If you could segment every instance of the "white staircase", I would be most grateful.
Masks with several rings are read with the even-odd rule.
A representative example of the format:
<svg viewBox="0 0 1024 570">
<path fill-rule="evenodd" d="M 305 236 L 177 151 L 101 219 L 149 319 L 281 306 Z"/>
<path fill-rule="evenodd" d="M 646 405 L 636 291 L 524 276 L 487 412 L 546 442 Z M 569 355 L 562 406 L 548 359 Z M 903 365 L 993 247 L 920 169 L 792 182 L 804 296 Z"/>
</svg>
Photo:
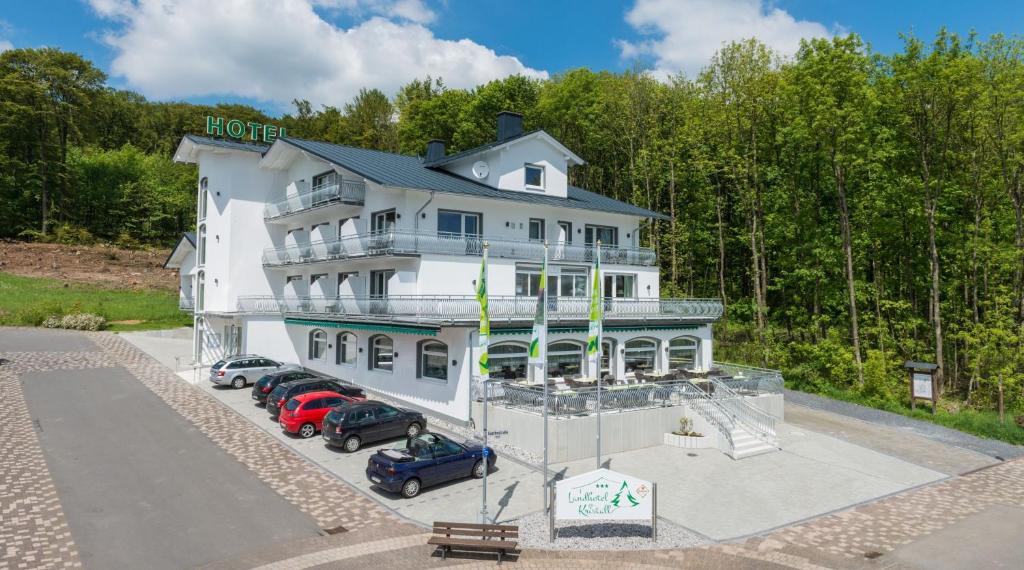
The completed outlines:
<svg viewBox="0 0 1024 570">
<path fill-rule="evenodd" d="M 690 383 L 686 386 L 684 393 L 692 409 L 717 428 L 722 435 L 720 447 L 727 455 L 737 460 L 779 450 L 775 434 L 774 417 L 748 403 L 738 394 L 719 382 L 712 380 L 715 385 L 715 393 L 714 398 Z"/>
<path fill-rule="evenodd" d="M 756 437 L 751 433 L 740 427 L 735 427 L 730 433 L 732 447 L 731 452 L 726 451 L 729 456 L 737 460 L 769 452 L 777 451 L 780 449 L 774 444 Z"/>
</svg>

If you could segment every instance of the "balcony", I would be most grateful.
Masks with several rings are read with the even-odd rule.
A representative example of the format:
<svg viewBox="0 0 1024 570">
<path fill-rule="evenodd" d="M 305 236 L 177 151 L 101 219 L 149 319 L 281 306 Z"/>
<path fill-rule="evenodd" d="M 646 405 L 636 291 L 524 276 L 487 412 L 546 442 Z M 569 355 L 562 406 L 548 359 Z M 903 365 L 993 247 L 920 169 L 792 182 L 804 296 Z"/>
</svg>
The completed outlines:
<svg viewBox="0 0 1024 570">
<path fill-rule="evenodd" d="M 489 258 L 503 258 L 541 262 L 544 254 L 543 243 L 520 240 L 451 234 L 422 233 L 400 230 L 352 235 L 332 240 L 265 250 L 263 257 L 264 266 L 275 267 L 346 260 L 369 257 L 432 254 L 460 256 L 481 256 L 484 242 L 489 243 Z M 657 257 L 652 249 L 644 248 L 601 246 L 601 261 L 605 264 L 652 266 L 656 264 Z M 549 246 L 549 261 L 591 263 L 597 250 L 593 245 L 559 243 Z"/>
<path fill-rule="evenodd" d="M 237 309 L 239 313 L 255 314 L 308 315 L 383 320 L 396 320 L 433 323 L 478 322 L 480 308 L 475 296 L 392 295 L 385 297 L 360 296 L 315 297 L 244 296 L 238 299 Z M 719 299 L 702 299 L 694 298 L 678 299 L 637 298 L 633 299 L 605 299 L 605 320 L 672 321 L 689 320 L 703 322 L 715 320 L 722 316 L 723 308 Z M 536 298 L 520 296 L 490 296 L 489 301 L 491 322 L 510 321 L 532 321 L 536 311 Z M 549 301 L 549 323 L 568 321 L 586 322 L 589 314 L 589 297 L 551 297 Z"/>
<path fill-rule="evenodd" d="M 267 221 L 279 219 L 297 213 L 334 204 L 345 204 L 362 206 L 365 199 L 365 183 L 361 181 L 344 180 L 339 183 L 323 186 L 308 192 L 293 195 L 277 202 L 268 204 L 265 209 L 264 218 Z"/>
</svg>

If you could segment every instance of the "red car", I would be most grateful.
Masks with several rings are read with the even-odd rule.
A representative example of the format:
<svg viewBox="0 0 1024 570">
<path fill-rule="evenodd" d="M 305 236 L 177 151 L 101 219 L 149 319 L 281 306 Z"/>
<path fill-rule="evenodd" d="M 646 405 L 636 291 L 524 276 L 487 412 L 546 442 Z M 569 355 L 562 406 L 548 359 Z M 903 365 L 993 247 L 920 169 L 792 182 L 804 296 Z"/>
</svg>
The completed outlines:
<svg viewBox="0 0 1024 570">
<path fill-rule="evenodd" d="M 288 400 L 279 416 L 279 423 L 286 432 L 296 433 L 303 438 L 313 437 L 322 427 L 323 420 L 333 407 L 365 400 L 365 398 L 344 396 L 336 392 L 330 391 L 316 391 L 298 395 Z"/>
</svg>

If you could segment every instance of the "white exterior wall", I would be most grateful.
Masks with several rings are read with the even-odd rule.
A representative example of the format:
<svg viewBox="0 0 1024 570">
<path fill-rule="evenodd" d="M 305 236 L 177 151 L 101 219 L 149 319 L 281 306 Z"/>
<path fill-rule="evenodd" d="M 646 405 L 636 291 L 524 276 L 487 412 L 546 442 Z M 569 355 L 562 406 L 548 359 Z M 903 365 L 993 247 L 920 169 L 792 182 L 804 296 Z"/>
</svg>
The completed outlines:
<svg viewBox="0 0 1024 570">
<path fill-rule="evenodd" d="M 538 136 L 531 138 L 516 140 L 479 154 L 464 158 L 443 167 L 462 176 L 504 190 L 541 194 L 563 198 L 567 196 L 568 181 L 567 172 L 568 164 L 564 153 Z M 525 188 L 525 164 L 532 164 L 544 166 L 544 191 Z M 472 172 L 472 164 L 481 160 L 487 162 L 489 169 L 489 176 L 479 180 Z"/>
</svg>

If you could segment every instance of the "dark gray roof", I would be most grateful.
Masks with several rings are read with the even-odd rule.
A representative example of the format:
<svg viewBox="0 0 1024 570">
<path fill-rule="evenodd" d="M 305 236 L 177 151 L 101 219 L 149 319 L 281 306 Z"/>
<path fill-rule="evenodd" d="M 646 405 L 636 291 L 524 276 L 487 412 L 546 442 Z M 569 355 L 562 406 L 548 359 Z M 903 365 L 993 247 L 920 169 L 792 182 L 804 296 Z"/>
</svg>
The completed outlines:
<svg viewBox="0 0 1024 570">
<path fill-rule="evenodd" d="M 449 172 L 428 167 L 419 157 L 403 155 L 288 137 L 279 140 L 384 186 L 441 192 L 446 193 L 588 210 L 667 220 L 668 216 L 575 187 L 569 186 L 566 198 L 538 195 L 497 189 Z"/>
<path fill-rule="evenodd" d="M 200 144 L 219 147 L 228 149 L 257 152 L 264 154 L 269 148 L 269 146 L 254 143 L 250 143 L 232 140 L 212 138 L 194 135 L 186 133 L 185 137 L 195 143 Z"/>
<path fill-rule="evenodd" d="M 184 232 L 182 237 L 176 244 L 169 254 L 162 267 L 166 269 L 168 264 L 174 256 L 183 241 L 187 240 L 192 246 L 194 250 L 196 247 L 196 237 L 195 232 Z"/>
<path fill-rule="evenodd" d="M 183 237 L 189 241 L 195 248 L 196 245 L 196 237 L 195 232 L 184 232 Z"/>
<path fill-rule="evenodd" d="M 439 159 L 433 161 L 425 162 L 423 166 L 434 167 L 446 164 L 462 158 L 476 154 L 510 142 L 522 138 L 529 136 L 540 131 L 540 129 L 528 132 L 499 141 L 495 141 L 473 148 L 462 151 L 451 155 L 447 155 Z"/>
</svg>

